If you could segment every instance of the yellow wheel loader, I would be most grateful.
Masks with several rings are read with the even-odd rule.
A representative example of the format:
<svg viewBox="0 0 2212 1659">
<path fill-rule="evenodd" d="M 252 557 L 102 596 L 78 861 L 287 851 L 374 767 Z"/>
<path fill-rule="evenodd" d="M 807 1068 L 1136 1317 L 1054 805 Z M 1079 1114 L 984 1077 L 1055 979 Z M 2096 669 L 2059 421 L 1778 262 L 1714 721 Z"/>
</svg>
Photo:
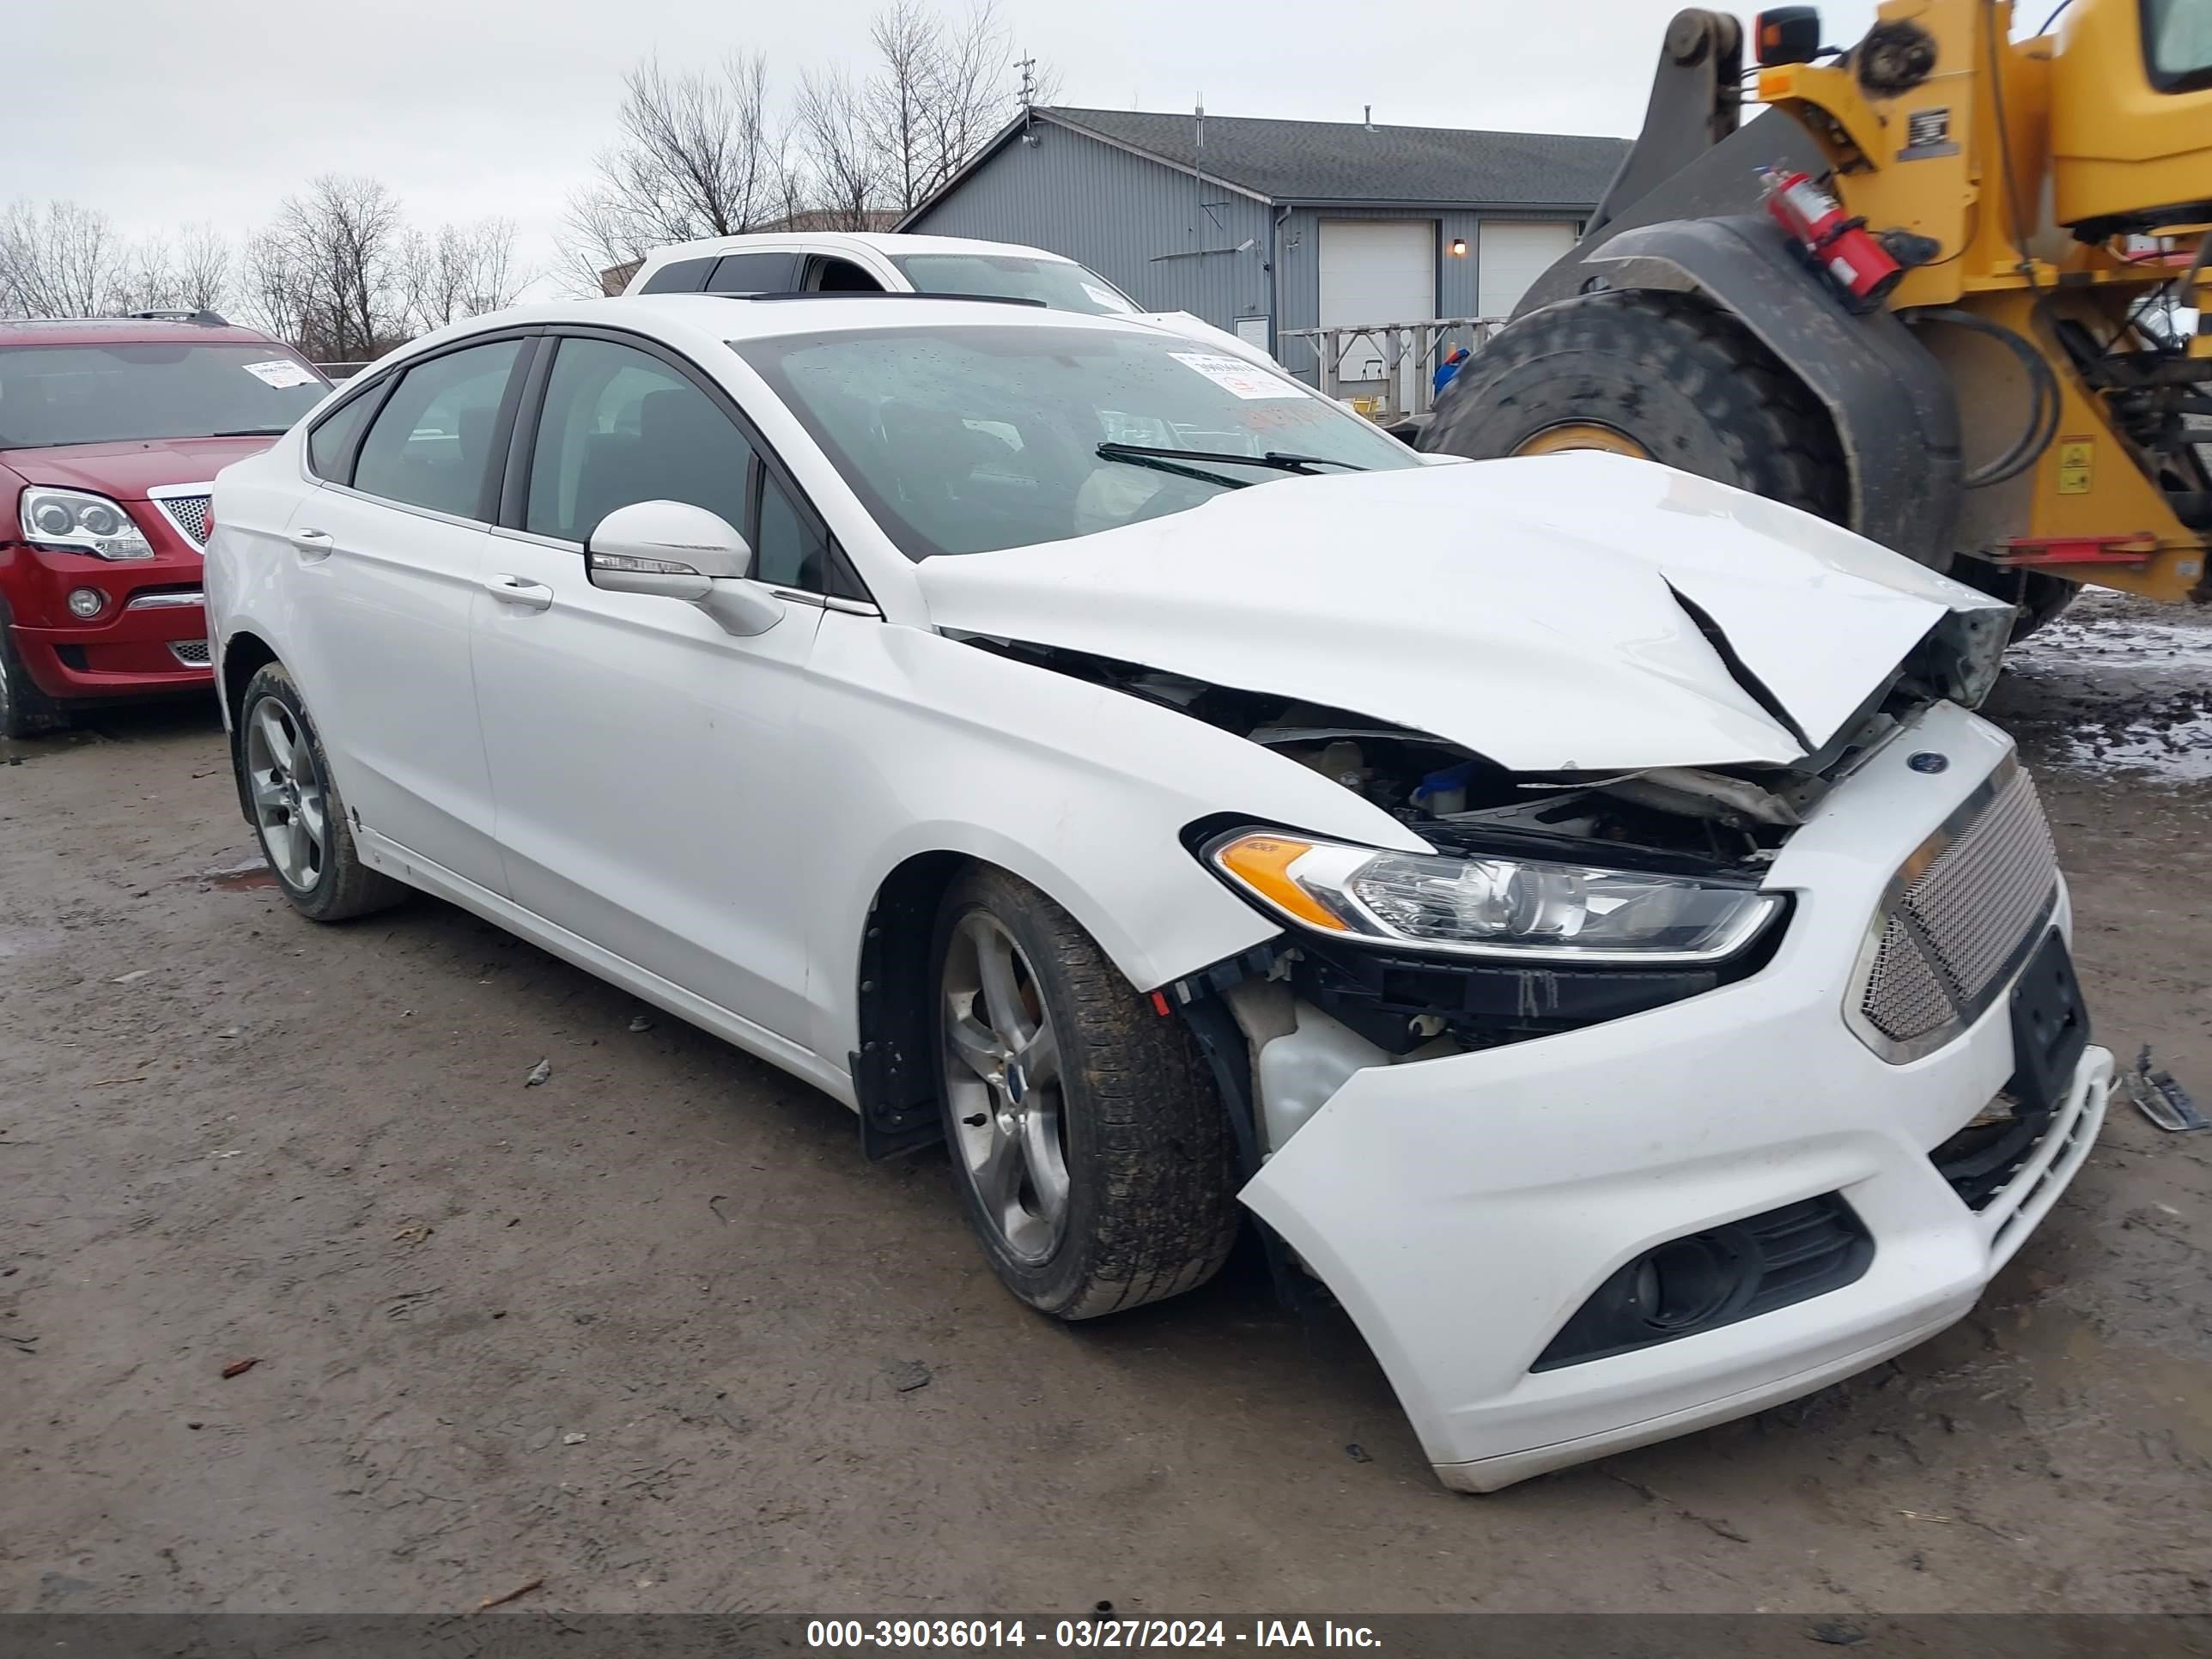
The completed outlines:
<svg viewBox="0 0 2212 1659">
<path fill-rule="evenodd" d="M 1576 248 L 1536 282 L 1511 320 L 1443 389 L 1419 447 L 1481 458 L 1596 446 L 1646 456 L 1811 509 L 2020 605 L 2021 631 L 2054 616 L 2085 582 L 2171 601 L 2212 599 L 2212 315 L 2197 324 L 2200 284 L 2212 278 L 2212 0 L 2069 0 L 2037 38 L 2014 40 L 2009 0 L 1887 0 L 1867 36 L 1848 50 L 1823 46 L 1811 6 L 1762 12 L 1753 27 L 1758 118 L 1746 121 L 1743 30 L 1731 15 L 1686 9 L 1669 25 L 1644 127 Z M 1834 210 L 1821 222 L 1784 210 L 1795 178 Z"/>
</svg>

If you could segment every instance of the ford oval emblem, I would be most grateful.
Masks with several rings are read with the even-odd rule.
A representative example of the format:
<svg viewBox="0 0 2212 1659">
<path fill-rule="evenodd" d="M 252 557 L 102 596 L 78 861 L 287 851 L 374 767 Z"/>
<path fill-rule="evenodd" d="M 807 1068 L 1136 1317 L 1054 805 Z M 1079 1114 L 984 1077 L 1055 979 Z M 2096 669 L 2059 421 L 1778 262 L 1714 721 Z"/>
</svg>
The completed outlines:
<svg viewBox="0 0 2212 1659">
<path fill-rule="evenodd" d="M 1933 775 L 1945 771 L 1949 764 L 1948 756 L 1934 751 L 1917 751 L 1910 756 L 1907 763 L 1910 768 L 1917 772 Z"/>
</svg>

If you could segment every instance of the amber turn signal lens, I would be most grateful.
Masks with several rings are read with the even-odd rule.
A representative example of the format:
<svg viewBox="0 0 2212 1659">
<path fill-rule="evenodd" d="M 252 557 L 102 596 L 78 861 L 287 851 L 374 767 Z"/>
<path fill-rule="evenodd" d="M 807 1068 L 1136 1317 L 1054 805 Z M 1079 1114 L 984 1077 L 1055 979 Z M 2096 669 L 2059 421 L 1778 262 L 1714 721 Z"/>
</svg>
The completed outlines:
<svg viewBox="0 0 2212 1659">
<path fill-rule="evenodd" d="M 1330 932 L 1347 932 L 1344 922 L 1306 891 L 1290 874 L 1291 866 L 1315 844 L 1284 836 L 1255 832 L 1243 836 L 1218 849 L 1213 855 L 1219 866 L 1289 915 L 1316 927 Z"/>
</svg>

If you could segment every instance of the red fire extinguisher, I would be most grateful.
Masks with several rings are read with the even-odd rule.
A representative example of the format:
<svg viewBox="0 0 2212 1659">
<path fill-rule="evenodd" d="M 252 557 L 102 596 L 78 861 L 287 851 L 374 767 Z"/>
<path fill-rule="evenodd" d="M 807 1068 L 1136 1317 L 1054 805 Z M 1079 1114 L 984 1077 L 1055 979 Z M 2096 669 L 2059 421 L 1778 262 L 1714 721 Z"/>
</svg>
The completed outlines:
<svg viewBox="0 0 2212 1659">
<path fill-rule="evenodd" d="M 1879 306 L 1901 279 L 1905 270 L 1866 229 L 1863 218 L 1846 216 L 1836 198 L 1807 173 L 1763 169 L 1767 212 L 1796 240 L 1828 276 L 1854 310 L 1869 311 Z"/>
</svg>

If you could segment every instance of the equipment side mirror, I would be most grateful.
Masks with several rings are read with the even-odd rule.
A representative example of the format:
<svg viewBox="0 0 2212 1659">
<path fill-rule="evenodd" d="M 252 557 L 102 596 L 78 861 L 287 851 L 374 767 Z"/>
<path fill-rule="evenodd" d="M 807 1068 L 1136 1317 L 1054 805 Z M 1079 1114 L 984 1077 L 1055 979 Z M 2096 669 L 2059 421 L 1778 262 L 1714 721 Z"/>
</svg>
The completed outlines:
<svg viewBox="0 0 2212 1659">
<path fill-rule="evenodd" d="M 754 556 L 742 535 L 718 515 L 695 506 L 664 499 L 629 504 L 605 515 L 586 540 L 585 557 L 589 581 L 604 590 L 674 599 L 698 605 L 726 632 L 742 638 L 763 633 L 782 617 L 783 603 L 750 579 Z"/>
<path fill-rule="evenodd" d="M 1755 56 L 1759 65 L 1769 68 L 1810 62 L 1821 53 L 1821 21 L 1816 6 L 1795 4 L 1770 8 L 1759 13 L 1754 22 Z"/>
</svg>

